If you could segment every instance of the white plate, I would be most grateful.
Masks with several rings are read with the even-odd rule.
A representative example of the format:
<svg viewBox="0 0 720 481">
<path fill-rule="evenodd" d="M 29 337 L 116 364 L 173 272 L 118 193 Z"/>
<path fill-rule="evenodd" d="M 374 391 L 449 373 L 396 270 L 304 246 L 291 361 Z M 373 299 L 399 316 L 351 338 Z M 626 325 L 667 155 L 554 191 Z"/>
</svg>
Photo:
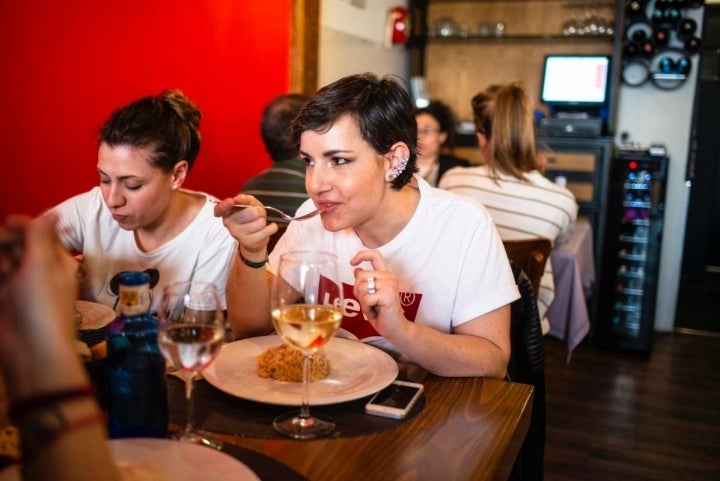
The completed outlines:
<svg viewBox="0 0 720 481">
<path fill-rule="evenodd" d="M 310 384 L 310 405 L 324 405 L 345 402 L 361 398 L 377 392 L 388 385 L 397 377 L 398 369 L 396 361 L 386 353 L 372 346 L 356 341 L 333 337 L 323 349 L 331 364 L 331 372 L 327 378 Z M 279 336 L 273 335 L 237 341 L 224 345 L 215 361 L 203 373 L 204 378 L 212 385 L 227 393 L 243 399 L 279 405 L 297 406 L 301 405 L 302 383 L 278 381 L 270 378 L 262 378 L 257 373 L 257 356 L 269 348 L 284 343 Z"/>
<path fill-rule="evenodd" d="M 231 456 L 211 448 L 193 444 L 163 439 L 132 438 L 112 440 L 108 441 L 114 460 L 120 468 L 133 465 L 149 465 L 148 468 L 154 469 L 172 481 L 260 481 L 259 477 L 244 464 Z M 0 481 L 20 481 L 18 465 L 0 472 Z"/>
<path fill-rule="evenodd" d="M 95 330 L 104 327 L 112 321 L 116 316 L 115 311 L 109 307 L 103 304 L 87 301 L 76 300 L 76 308 L 83 316 L 82 320 L 78 328 L 82 330 Z"/>
</svg>

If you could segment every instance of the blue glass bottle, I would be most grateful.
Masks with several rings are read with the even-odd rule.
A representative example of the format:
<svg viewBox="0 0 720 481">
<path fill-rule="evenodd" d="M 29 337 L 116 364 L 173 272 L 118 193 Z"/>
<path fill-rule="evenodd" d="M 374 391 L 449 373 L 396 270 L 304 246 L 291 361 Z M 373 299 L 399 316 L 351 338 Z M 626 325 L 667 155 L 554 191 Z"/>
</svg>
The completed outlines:
<svg viewBox="0 0 720 481">
<path fill-rule="evenodd" d="M 142 272 L 125 272 L 120 274 L 118 312 L 118 317 L 110 323 L 108 333 L 108 353 L 107 370 L 108 392 L 108 428 L 110 438 L 135 437 L 167 437 L 168 416 L 167 389 L 165 375 L 165 361 L 159 349 L 157 339 L 157 322 L 150 314 L 150 295 L 148 274 Z"/>
</svg>

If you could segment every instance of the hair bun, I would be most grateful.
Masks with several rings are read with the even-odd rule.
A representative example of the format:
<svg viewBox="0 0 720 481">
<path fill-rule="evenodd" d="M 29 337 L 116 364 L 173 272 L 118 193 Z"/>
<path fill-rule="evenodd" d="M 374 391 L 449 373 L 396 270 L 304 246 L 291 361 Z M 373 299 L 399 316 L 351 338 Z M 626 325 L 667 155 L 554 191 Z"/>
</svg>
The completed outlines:
<svg viewBox="0 0 720 481">
<path fill-rule="evenodd" d="M 178 89 L 166 89 L 161 95 L 162 100 L 168 104 L 177 114 L 182 119 L 195 129 L 199 128 L 200 120 L 203 118 L 201 112 L 195 104 Z"/>
</svg>

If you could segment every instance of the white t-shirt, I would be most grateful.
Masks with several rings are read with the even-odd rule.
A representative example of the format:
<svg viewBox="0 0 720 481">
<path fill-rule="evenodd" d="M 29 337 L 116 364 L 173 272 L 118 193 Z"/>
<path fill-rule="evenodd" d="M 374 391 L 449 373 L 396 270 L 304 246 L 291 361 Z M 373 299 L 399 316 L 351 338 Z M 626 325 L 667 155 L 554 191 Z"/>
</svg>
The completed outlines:
<svg viewBox="0 0 720 481">
<path fill-rule="evenodd" d="M 193 220 L 179 235 L 151 252 L 144 252 L 138 248 L 133 231 L 123 230 L 113 218 L 102 197 L 100 188 L 96 187 L 89 191 L 70 198 L 52 209 L 60 215 L 58 228 L 61 240 L 67 249 L 84 254 L 86 276 L 81 295 L 82 299 L 101 303 L 113 307 L 118 297 L 110 291 L 109 283 L 119 273 L 125 271 L 143 271 L 147 269 L 157 269 L 160 281 L 152 288 L 153 299 L 152 310 L 156 312 L 163 286 L 174 282 L 194 280 L 214 283 L 218 289 L 225 309 L 225 290 L 228 273 L 234 259 L 237 244 L 223 224 L 221 219 L 213 216 L 214 204 L 207 201 Z"/>
<path fill-rule="evenodd" d="M 556 184 L 545 177 L 536 170 L 525 174 L 529 182 L 523 182 L 512 176 L 498 172 L 498 183 L 493 179 L 490 169 L 486 165 L 451 169 L 441 179 L 439 187 L 459 194 L 466 195 L 483 204 L 491 215 L 502 240 L 525 240 L 539 237 L 548 239 L 557 244 L 564 243 L 571 232 L 577 216 L 578 206 L 573 194 L 566 188 Z M 547 262 L 538 294 L 538 306 L 542 318 L 554 298 L 554 285 L 551 262 Z"/>
<path fill-rule="evenodd" d="M 490 217 L 484 208 L 460 196 L 431 187 L 427 182 L 416 177 L 421 195 L 419 205 L 408 223 L 398 235 L 386 244 L 375 249 L 381 253 L 390 271 L 398 277 L 400 296 L 407 320 L 451 334 L 455 327 L 507 304 L 520 297 L 504 248 Z M 358 301 L 353 297 L 354 269 L 349 260 L 358 252 L 367 249 L 352 229 L 332 233 L 324 229 L 319 216 L 306 221 L 291 223 L 271 254 L 268 269 L 275 273 L 281 253 L 299 250 L 316 250 L 332 252 L 337 255 L 343 290 L 343 321 L 341 327 L 363 340 L 369 340 L 379 335 L 363 317 Z M 307 201 L 297 212 L 301 214 L 314 209 L 313 201 Z M 372 268 L 364 262 L 360 268 Z"/>
</svg>

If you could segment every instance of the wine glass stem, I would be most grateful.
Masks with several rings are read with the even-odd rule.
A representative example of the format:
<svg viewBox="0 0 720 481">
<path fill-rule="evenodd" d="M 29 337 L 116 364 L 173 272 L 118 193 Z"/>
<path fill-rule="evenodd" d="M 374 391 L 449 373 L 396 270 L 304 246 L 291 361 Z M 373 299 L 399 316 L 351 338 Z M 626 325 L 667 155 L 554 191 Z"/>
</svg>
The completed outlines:
<svg viewBox="0 0 720 481">
<path fill-rule="evenodd" d="M 312 354 L 305 354 L 303 357 L 302 367 L 303 383 L 303 391 L 301 408 L 299 417 L 302 419 L 310 419 L 309 400 L 309 393 L 310 375 L 312 364 Z"/>
<path fill-rule="evenodd" d="M 194 408 L 194 399 L 193 395 L 194 387 L 194 375 L 188 375 L 186 372 L 185 377 L 186 410 L 185 436 L 189 437 L 195 433 Z"/>
</svg>

